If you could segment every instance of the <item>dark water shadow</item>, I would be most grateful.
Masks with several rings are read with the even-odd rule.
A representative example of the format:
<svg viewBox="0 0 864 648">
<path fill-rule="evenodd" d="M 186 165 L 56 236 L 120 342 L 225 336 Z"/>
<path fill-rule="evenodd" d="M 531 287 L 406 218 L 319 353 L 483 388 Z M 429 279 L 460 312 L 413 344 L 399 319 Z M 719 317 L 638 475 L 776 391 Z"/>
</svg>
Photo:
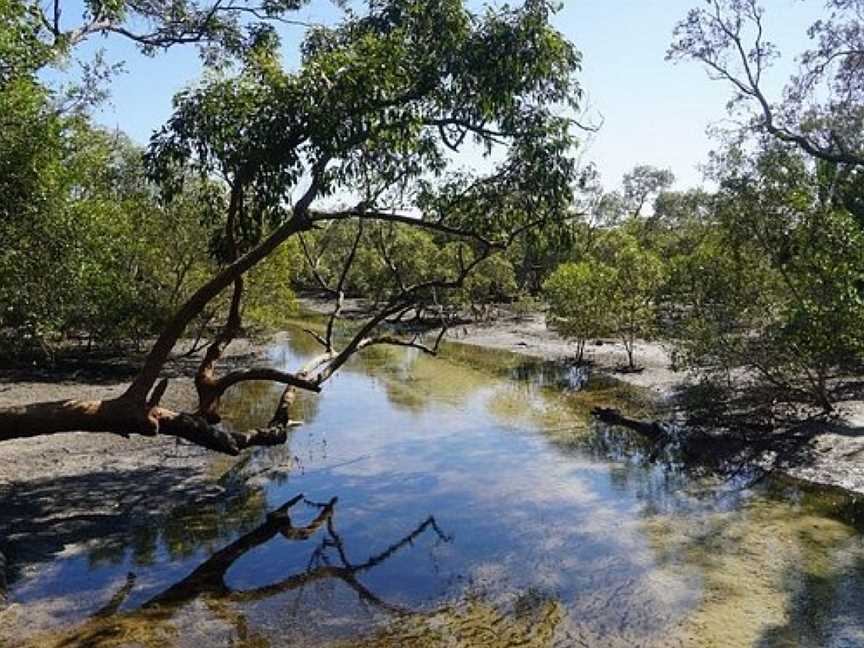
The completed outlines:
<svg viewBox="0 0 864 648">
<path fill-rule="evenodd" d="M 201 547 L 235 533 L 260 521 L 264 511 L 264 498 L 250 490 L 226 488 L 202 481 L 200 471 L 190 468 L 160 466 L 156 468 L 87 473 L 71 476 L 15 483 L 0 492 L 0 548 L 8 559 L 8 581 L 12 586 L 27 569 L 41 563 L 51 563 L 72 547 L 81 546 L 91 565 L 120 564 L 130 558 L 134 564 L 151 564 L 156 561 L 158 552 L 163 550 L 171 558 L 193 554 Z"/>
<path fill-rule="evenodd" d="M 783 578 L 792 593 L 790 604 L 791 612 L 786 623 L 767 627 L 754 644 L 755 648 L 776 648 L 782 646 L 860 646 L 864 641 L 864 558 L 859 557 L 847 569 L 820 572 L 805 564 L 788 569 Z"/>
</svg>

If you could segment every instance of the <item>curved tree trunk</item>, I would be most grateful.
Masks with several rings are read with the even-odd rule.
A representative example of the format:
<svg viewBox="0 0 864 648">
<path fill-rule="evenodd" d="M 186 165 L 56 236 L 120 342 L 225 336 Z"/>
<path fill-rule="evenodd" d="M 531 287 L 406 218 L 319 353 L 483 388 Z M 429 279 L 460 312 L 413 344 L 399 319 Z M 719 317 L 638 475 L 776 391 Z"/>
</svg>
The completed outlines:
<svg viewBox="0 0 864 648">
<path fill-rule="evenodd" d="M 313 185 L 295 209 L 293 217 L 277 229 L 259 245 L 226 267 L 195 292 L 179 310 L 164 329 L 150 351 L 141 370 L 127 390 L 125 395 L 138 400 L 144 399 L 157 380 L 159 375 L 171 352 L 188 325 L 206 306 L 215 297 L 249 270 L 266 257 L 291 236 L 309 227 L 306 211 L 316 189 L 314 181 Z"/>
<path fill-rule="evenodd" d="M 124 396 L 116 399 L 97 401 L 70 400 L 38 403 L 0 409 L 0 442 L 15 439 L 66 432 L 107 432 L 128 436 L 133 433 L 154 436 L 158 434 L 178 437 L 209 449 L 233 455 L 250 446 L 283 444 L 288 437 L 285 426 L 275 426 L 243 432 L 228 431 L 211 424 L 201 416 L 174 411 L 141 403 Z"/>
<path fill-rule="evenodd" d="M 213 426 L 207 417 L 173 412 L 157 407 L 167 385 L 166 381 L 153 388 L 171 352 L 191 321 L 223 290 L 233 283 L 238 288 L 236 298 L 242 290 L 242 276 L 291 236 L 309 226 L 308 207 L 317 190 L 317 182 L 314 178 L 312 185 L 296 206 L 292 217 L 254 248 L 224 268 L 197 290 L 181 307 L 165 327 L 151 349 L 140 371 L 124 393 L 119 398 L 104 400 L 66 400 L 0 408 L 0 441 L 73 431 L 118 433 L 124 436 L 135 433 L 147 435 L 166 434 L 177 436 L 218 451 L 236 454 L 247 445 L 264 444 L 269 445 L 284 437 L 284 432 L 270 430 L 245 433 L 230 433 Z M 227 387 L 205 391 L 205 397 L 218 392 L 211 400 L 204 398 L 203 412 L 215 411 L 215 403 Z M 313 387 L 308 381 L 299 381 L 304 388 Z M 223 345 L 215 356 L 221 356 Z"/>
<path fill-rule="evenodd" d="M 175 436 L 210 449 L 235 455 L 248 446 L 283 444 L 292 421 L 290 413 L 297 388 L 318 392 L 326 381 L 357 352 L 376 343 L 413 347 L 434 355 L 446 331 L 445 322 L 433 348 L 424 345 L 416 338 L 405 340 L 386 335 L 374 336 L 376 329 L 387 321 L 416 307 L 419 298 L 429 289 L 459 288 L 473 269 L 496 249 L 490 242 L 470 263 L 461 265 L 458 277 L 421 282 L 409 287 L 405 286 L 337 352 L 334 346 L 334 322 L 340 315 L 346 278 L 360 242 L 361 224 L 335 291 L 337 302 L 327 326 L 326 338 L 313 333 L 326 352 L 301 372 L 289 373 L 266 367 L 236 370 L 216 378 L 215 365 L 240 328 L 240 303 L 243 287 L 242 276 L 290 237 L 313 226 L 316 220 L 329 219 L 366 218 L 365 210 L 310 216 L 309 207 L 319 188 L 326 160 L 314 168 L 311 186 L 295 206 L 293 216 L 254 248 L 225 267 L 196 291 L 168 322 L 151 349 L 140 371 L 123 394 L 117 398 L 102 400 L 66 400 L 0 408 L 0 441 L 64 432 L 108 432 L 127 436 L 134 433 L 152 436 L 159 434 Z M 223 330 L 209 347 L 196 375 L 199 404 L 193 413 L 175 412 L 158 406 L 167 386 L 167 379 L 155 384 L 171 352 L 189 324 L 217 295 L 231 284 L 235 287 L 229 318 Z M 243 432 L 227 431 L 219 427 L 218 404 L 225 391 L 240 382 L 255 380 L 273 381 L 287 385 L 269 427 Z M 400 216 L 375 212 L 370 218 L 392 221 Z M 411 225 L 423 222 L 411 219 Z M 475 238 L 468 232 L 464 236 Z"/>
<path fill-rule="evenodd" d="M 158 424 L 145 407 L 126 397 L 121 397 L 116 399 L 106 400 L 68 400 L 36 403 L 0 409 L 0 442 L 18 438 L 23 438 L 72 431 L 134 433 L 154 435 L 158 428 Z"/>
</svg>

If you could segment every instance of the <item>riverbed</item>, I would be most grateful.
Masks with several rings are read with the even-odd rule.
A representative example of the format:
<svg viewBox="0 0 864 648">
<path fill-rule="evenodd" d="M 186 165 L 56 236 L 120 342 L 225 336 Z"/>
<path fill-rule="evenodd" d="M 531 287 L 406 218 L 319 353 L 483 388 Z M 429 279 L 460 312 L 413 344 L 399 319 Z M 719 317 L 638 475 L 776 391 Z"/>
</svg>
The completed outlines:
<svg viewBox="0 0 864 648">
<path fill-rule="evenodd" d="M 369 350 L 339 373 L 320 395 L 302 395 L 296 417 L 303 419 L 285 447 L 259 449 L 230 465 L 210 467 L 211 484 L 170 463 L 184 447 L 164 448 L 163 491 L 180 493 L 186 477 L 192 496 L 165 510 L 150 490 L 143 494 L 73 475 L 56 484 L 24 492 L 7 485 L 4 502 L 16 502 L 18 515 L 38 516 L 52 498 L 76 499 L 76 515 L 87 522 L 86 491 L 101 498 L 98 524 L 69 524 L 68 544 L 11 573 L 10 606 L 0 617 L 0 645 L 67 646 L 502 646 L 864 646 L 864 504 L 847 493 L 780 480 L 716 479 L 674 464 L 647 461 L 648 450 L 630 433 L 592 423 L 588 412 L 596 405 L 615 406 L 634 416 L 650 416 L 653 399 L 639 388 L 565 364 L 449 343 L 439 359 L 408 349 Z M 225 404 L 228 424 L 240 427 L 265 425 L 280 391 L 277 386 L 254 384 L 232 392 Z M 299 332 L 268 349 L 268 360 L 276 367 L 294 369 L 318 350 Z M 105 509 L 104 497 L 114 498 L 118 516 Z"/>
</svg>

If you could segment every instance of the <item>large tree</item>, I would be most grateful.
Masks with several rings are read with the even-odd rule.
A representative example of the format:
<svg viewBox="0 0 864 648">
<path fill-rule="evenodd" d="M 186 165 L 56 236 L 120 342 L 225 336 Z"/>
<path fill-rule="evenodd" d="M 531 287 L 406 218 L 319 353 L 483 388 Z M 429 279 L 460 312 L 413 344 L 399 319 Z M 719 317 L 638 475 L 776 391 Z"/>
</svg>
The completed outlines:
<svg viewBox="0 0 864 648">
<path fill-rule="evenodd" d="M 853 168 L 864 166 L 864 82 L 864 0 L 826 0 L 826 18 L 815 22 L 807 31 L 813 45 L 799 56 L 799 71 L 788 80 L 781 97 L 771 97 L 764 86 L 768 71 L 780 52 L 768 37 L 764 10 L 756 0 L 708 0 L 703 7 L 691 10 L 676 26 L 674 39 L 666 56 L 672 60 L 694 60 L 704 64 L 711 78 L 729 83 L 734 93 L 729 107 L 747 106 L 752 109 L 750 124 L 757 130 L 798 147 L 815 158 Z"/>
<path fill-rule="evenodd" d="M 153 138 L 147 158 L 149 172 L 167 200 L 176 199 L 194 177 L 220 183 L 226 199 L 211 246 L 221 266 L 177 310 L 152 346 L 137 376 L 120 396 L 106 401 L 68 400 L 0 409 L 0 441 L 66 431 L 83 431 L 174 435 L 223 452 L 236 453 L 248 445 L 284 442 L 295 388 L 317 391 L 354 354 L 376 343 L 412 345 L 433 353 L 436 348 L 380 331 L 387 321 L 399 317 L 434 290 L 457 289 L 477 266 L 525 232 L 560 221 L 569 210 L 574 172 L 569 118 L 559 116 L 574 107 L 580 91 L 573 77 L 579 66 L 579 54 L 549 23 L 552 7 L 545 0 L 527 0 L 520 8 L 503 7 L 472 14 L 460 0 L 389 0 L 371 2 L 363 15 L 351 13 L 336 27 L 310 29 L 302 45 L 300 69 L 289 73 L 279 63 L 274 39 L 259 37 L 245 54 L 245 66 L 240 76 L 218 78 L 177 96 L 175 114 Z M 454 240 L 459 246 L 452 265 L 415 282 L 397 281 L 390 295 L 351 338 L 339 344 L 334 332 L 346 276 L 356 256 L 355 242 L 332 289 L 338 299 L 325 333 L 316 335 L 322 345 L 322 356 L 293 374 L 256 366 L 219 375 L 216 364 L 241 326 L 244 275 L 297 235 L 336 221 L 355 221 L 358 233 L 370 221 L 422 229 Z M 200 402 L 193 412 L 173 412 L 158 405 L 168 382 L 159 378 L 178 340 L 210 302 L 230 287 L 232 298 L 227 322 L 208 348 L 195 378 Z M 218 401 L 229 387 L 246 380 L 273 380 L 287 385 L 270 428 L 241 433 L 219 427 Z M 483 176 L 449 172 L 454 155 L 470 145 L 498 160 L 493 171 Z"/>
<path fill-rule="evenodd" d="M 861 369 L 862 341 L 859 331 L 864 297 L 861 280 L 864 201 L 864 4 L 861 0 L 825 0 L 825 15 L 809 27 L 810 47 L 798 54 L 797 69 L 777 96 L 767 91 L 767 80 L 779 50 L 770 40 L 771 18 L 756 0 L 709 0 L 678 23 L 667 57 L 674 60 L 694 60 L 704 65 L 711 78 L 728 84 L 733 92 L 728 108 L 746 117 L 741 129 L 714 155 L 708 169 L 721 188 L 713 200 L 713 225 L 688 253 L 674 259 L 672 290 L 676 292 L 680 360 L 685 366 L 741 389 L 741 368 L 747 369 L 747 383 L 761 382 L 761 393 L 751 385 L 755 398 L 773 421 L 781 403 L 807 404 L 829 413 L 836 401 L 848 396 Z"/>
</svg>

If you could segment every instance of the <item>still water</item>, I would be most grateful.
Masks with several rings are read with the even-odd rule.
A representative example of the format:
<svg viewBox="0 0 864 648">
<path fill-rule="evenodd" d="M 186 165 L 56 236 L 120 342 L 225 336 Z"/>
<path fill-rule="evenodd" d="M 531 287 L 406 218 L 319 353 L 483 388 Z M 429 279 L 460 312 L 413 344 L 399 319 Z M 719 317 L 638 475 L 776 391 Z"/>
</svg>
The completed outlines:
<svg viewBox="0 0 864 648">
<path fill-rule="evenodd" d="M 12 583 L 10 594 L 23 610 L 60 597 L 80 602 L 53 618 L 54 628 L 30 637 L 4 638 L 7 644 L 83 646 L 502 646 L 773 646 L 864 647 L 864 536 L 859 503 L 844 495 L 773 480 L 750 487 L 694 476 L 679 468 L 651 465 L 630 432 L 600 428 L 587 417 L 593 405 L 614 405 L 639 416 L 648 410 L 639 393 L 615 382 L 590 380 L 574 370 L 452 344 L 439 359 L 406 350 L 371 350 L 336 376 L 320 396 L 302 395 L 296 417 L 304 420 L 285 447 L 260 449 L 230 469 L 222 479 L 227 494 L 220 506 L 186 507 L 162 522 L 137 528 L 127 544 L 59 559 L 47 569 Z M 280 391 L 276 386 L 255 384 L 233 392 L 224 409 L 237 427 L 265 425 Z M 318 351 L 298 335 L 270 352 L 273 365 L 293 369 Z"/>
</svg>

